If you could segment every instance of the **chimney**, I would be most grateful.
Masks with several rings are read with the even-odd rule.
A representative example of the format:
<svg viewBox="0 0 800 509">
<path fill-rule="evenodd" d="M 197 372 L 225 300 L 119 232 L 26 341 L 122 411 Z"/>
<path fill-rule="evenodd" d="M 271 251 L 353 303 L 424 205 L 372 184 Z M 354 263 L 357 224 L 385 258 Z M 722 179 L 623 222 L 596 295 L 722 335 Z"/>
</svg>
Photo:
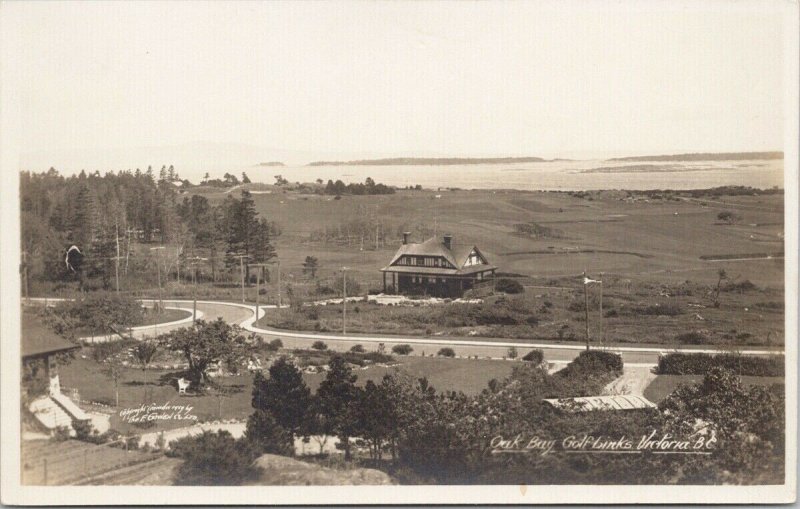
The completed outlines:
<svg viewBox="0 0 800 509">
<path fill-rule="evenodd" d="M 449 234 L 447 234 L 443 236 L 443 242 L 444 246 L 448 249 L 451 249 L 452 242 L 453 236 Z"/>
<path fill-rule="evenodd" d="M 403 245 L 405 245 L 409 243 L 409 240 L 410 232 L 403 232 Z"/>
</svg>

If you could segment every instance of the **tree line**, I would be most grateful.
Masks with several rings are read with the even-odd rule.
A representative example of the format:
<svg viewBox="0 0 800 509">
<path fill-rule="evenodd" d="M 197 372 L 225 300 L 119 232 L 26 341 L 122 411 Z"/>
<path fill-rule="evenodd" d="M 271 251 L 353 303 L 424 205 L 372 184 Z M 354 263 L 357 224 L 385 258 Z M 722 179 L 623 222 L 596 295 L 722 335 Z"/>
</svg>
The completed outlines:
<svg viewBox="0 0 800 509">
<path fill-rule="evenodd" d="M 238 198 L 229 196 L 219 204 L 213 204 L 205 197 L 196 195 L 180 197 L 180 190 L 189 186 L 188 181 L 181 180 L 174 168 L 164 166 L 156 177 L 153 169 L 100 173 L 86 173 L 65 177 L 53 168 L 46 172 L 20 172 L 22 258 L 25 281 L 32 280 L 64 282 L 77 281 L 81 290 L 97 288 L 111 289 L 117 274 L 126 275 L 131 271 L 149 281 L 156 272 L 154 265 L 161 258 L 165 271 L 185 269 L 196 257 L 205 258 L 215 281 L 222 270 L 238 268 L 242 255 L 246 264 L 267 262 L 276 256 L 272 240 L 281 232 L 276 224 L 259 215 L 252 197 L 245 189 Z M 152 244 L 173 246 L 175 250 L 160 257 L 148 249 Z M 67 251 L 74 245 L 77 249 L 72 250 L 73 260 L 66 258 Z"/>
</svg>

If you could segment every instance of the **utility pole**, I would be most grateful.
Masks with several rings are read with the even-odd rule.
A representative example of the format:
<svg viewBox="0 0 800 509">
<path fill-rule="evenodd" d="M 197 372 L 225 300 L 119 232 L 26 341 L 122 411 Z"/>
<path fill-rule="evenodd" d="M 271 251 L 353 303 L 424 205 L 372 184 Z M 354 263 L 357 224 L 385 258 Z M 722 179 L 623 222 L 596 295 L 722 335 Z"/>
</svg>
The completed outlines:
<svg viewBox="0 0 800 509">
<path fill-rule="evenodd" d="M 259 319 L 260 297 L 260 287 L 261 271 L 270 264 L 264 263 L 258 264 L 251 264 L 250 266 L 257 269 L 256 274 L 256 299 L 255 318 L 256 323 Z"/>
<path fill-rule="evenodd" d="M 343 281 L 343 335 L 346 335 L 346 310 L 347 306 L 346 305 L 347 299 L 346 276 L 346 272 L 348 269 L 348 267 L 342 267 Z"/>
<path fill-rule="evenodd" d="M 157 265 L 158 282 L 159 292 L 159 310 L 163 312 L 163 298 L 161 281 L 160 260 L 160 251 L 166 248 L 163 246 L 156 247 L 151 247 L 150 250 L 152 251 L 154 250 L 158 252 L 156 265 Z"/>
<path fill-rule="evenodd" d="M 281 271 L 280 260 L 277 260 L 277 304 L 279 309 L 280 309 L 282 305 L 281 296 Z"/>
<path fill-rule="evenodd" d="M 583 274 L 584 281 L 583 285 L 584 289 L 585 305 L 585 323 L 586 345 L 586 351 L 589 351 L 590 336 L 589 329 L 589 312 L 588 305 L 589 307 L 588 294 L 588 279 L 585 270 Z"/>
<path fill-rule="evenodd" d="M 196 323 L 197 317 L 197 298 L 196 289 L 197 275 L 196 270 L 197 264 L 201 261 L 207 261 L 208 259 L 197 256 L 190 258 L 190 264 L 193 270 L 192 278 L 193 288 L 193 323 Z"/>
<path fill-rule="evenodd" d="M 600 273 L 601 278 L 599 284 L 600 285 L 599 304 L 600 315 L 599 320 L 600 330 L 599 334 L 601 346 L 604 342 L 603 313 L 603 272 Z"/>
<path fill-rule="evenodd" d="M 250 256 L 245 254 L 231 255 L 235 258 L 239 258 L 240 262 L 241 281 L 242 303 L 246 302 L 245 289 L 245 279 L 244 262 L 244 258 L 250 258 Z"/>
<path fill-rule="evenodd" d="M 118 222 L 115 222 L 115 232 L 116 248 L 115 269 L 115 273 L 116 293 L 119 294 L 119 266 L 120 254 L 119 235 Z"/>
<path fill-rule="evenodd" d="M 22 256 L 23 283 L 24 293 L 26 303 L 29 303 L 28 282 L 28 270 L 27 255 L 27 251 L 23 250 L 21 254 Z"/>
</svg>

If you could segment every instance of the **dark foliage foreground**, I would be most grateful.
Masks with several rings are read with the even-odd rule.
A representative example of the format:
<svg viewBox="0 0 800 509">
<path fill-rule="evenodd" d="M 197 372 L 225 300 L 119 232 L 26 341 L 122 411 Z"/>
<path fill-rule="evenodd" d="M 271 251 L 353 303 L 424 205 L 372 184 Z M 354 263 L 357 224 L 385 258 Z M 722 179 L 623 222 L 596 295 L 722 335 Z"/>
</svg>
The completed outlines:
<svg viewBox="0 0 800 509">
<path fill-rule="evenodd" d="M 550 376 L 544 366 L 522 362 L 505 381 L 493 380 L 481 394 L 472 397 L 456 392 L 437 392 L 425 379 L 413 380 L 399 371 L 387 376 L 378 384 L 371 381 L 361 388 L 343 357 L 333 357 L 329 373 L 316 395 L 309 392 L 296 368 L 284 358 L 272 366 L 269 377 L 257 377 L 253 394 L 254 414 L 249 421 L 246 436 L 237 442 L 226 436 L 190 438 L 176 450 L 186 461 L 181 470 L 181 483 L 211 484 L 226 481 L 234 484 L 252 477 L 254 456 L 266 452 L 288 454 L 291 437 L 329 435 L 356 446 L 345 447 L 345 461 L 355 460 L 384 470 L 404 484 L 765 484 L 784 482 L 784 439 L 785 395 L 775 388 L 745 387 L 733 372 L 720 368 L 710 369 L 701 384 L 680 387 L 654 410 L 574 412 L 555 409 L 542 403 L 543 399 L 595 395 L 623 369 L 620 357 L 612 353 L 585 352 L 563 370 Z M 659 454 L 657 442 L 681 441 L 704 444 L 703 454 Z M 596 453 L 608 443 L 630 441 L 632 453 L 620 454 Z M 568 443 L 585 442 L 590 452 L 568 453 Z M 526 453 L 497 453 L 503 449 L 528 449 Z M 190 439 L 202 451 L 187 451 Z M 639 446 L 650 439 L 651 446 Z"/>
</svg>

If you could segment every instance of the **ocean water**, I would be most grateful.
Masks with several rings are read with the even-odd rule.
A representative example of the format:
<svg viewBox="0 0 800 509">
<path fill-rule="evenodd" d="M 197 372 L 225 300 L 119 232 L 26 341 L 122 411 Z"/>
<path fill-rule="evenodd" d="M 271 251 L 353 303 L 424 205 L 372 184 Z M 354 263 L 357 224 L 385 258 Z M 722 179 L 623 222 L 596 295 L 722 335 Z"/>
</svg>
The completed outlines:
<svg viewBox="0 0 800 509">
<path fill-rule="evenodd" d="M 420 185 L 427 188 L 550 190 L 572 191 L 577 190 L 622 189 L 638 190 L 659 189 L 691 189 L 730 185 L 748 186 L 758 188 L 783 187 L 783 160 L 696 161 L 688 162 L 663 161 L 649 162 L 629 162 L 594 160 L 531 163 L 451 165 L 432 166 L 424 165 L 370 166 L 364 165 L 257 167 L 242 168 L 254 182 L 275 183 L 274 175 L 280 175 L 292 182 L 312 182 L 319 178 L 324 181 L 341 179 L 344 183 L 363 182 L 369 176 L 379 183 L 401 187 Z"/>
</svg>

